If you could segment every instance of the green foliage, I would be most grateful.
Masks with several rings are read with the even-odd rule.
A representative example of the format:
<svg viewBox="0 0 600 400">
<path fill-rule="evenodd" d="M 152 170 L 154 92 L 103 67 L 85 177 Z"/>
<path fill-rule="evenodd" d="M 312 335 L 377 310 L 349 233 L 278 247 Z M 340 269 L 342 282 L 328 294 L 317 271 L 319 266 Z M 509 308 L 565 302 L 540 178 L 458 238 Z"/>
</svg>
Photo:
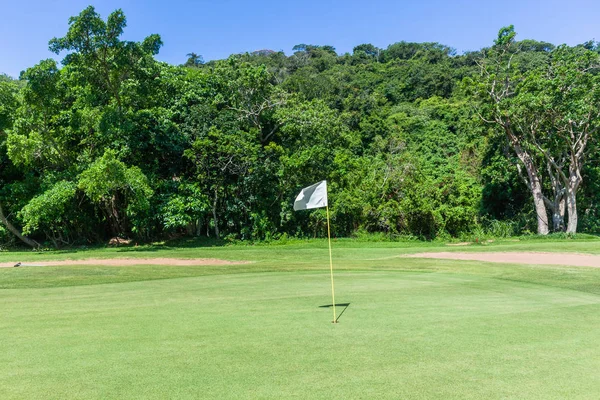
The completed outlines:
<svg viewBox="0 0 600 400">
<path fill-rule="evenodd" d="M 582 46 L 569 47 L 564 45 L 555 48 L 549 44 L 530 41 L 516 42 L 514 27 L 510 26 L 501 29 L 493 47 L 485 50 L 479 63 L 481 74 L 477 77 L 463 79 L 477 103 L 481 118 L 502 132 L 513 156 L 506 154 L 520 172 L 528 187 L 534 204 L 539 233 L 547 234 L 549 230 L 548 214 L 552 215 L 553 230 L 558 231 L 565 229 L 570 233 L 576 233 L 578 224 L 577 196 L 582 180 L 582 173 L 587 155 L 594 152 L 592 146 L 598 134 L 600 80 L 597 73 L 600 63 L 599 54 Z M 565 204 L 568 212 L 565 219 Z"/>
<path fill-rule="evenodd" d="M 80 174 L 77 187 L 89 198 L 91 202 L 100 206 L 110 224 L 112 232 L 116 236 L 126 234 L 128 228 L 131 223 L 132 232 L 143 236 L 146 232 L 145 220 L 150 210 L 150 198 L 153 194 L 147 178 L 138 167 L 129 167 L 117 159 L 115 153 L 107 150 L 103 156 L 91 164 L 89 168 Z M 123 209 L 126 215 L 122 214 Z"/>
<path fill-rule="evenodd" d="M 18 101 L 16 97 L 19 87 L 10 80 L 0 80 L 0 135 L 7 129 L 11 127 L 15 112 L 18 105 Z"/>
<path fill-rule="evenodd" d="M 55 234 L 65 234 L 69 224 L 73 222 L 69 220 L 72 216 L 73 210 L 75 206 L 73 202 L 76 192 L 76 184 L 72 182 L 60 181 L 48 190 L 30 200 L 26 206 L 21 210 L 20 215 L 24 223 L 23 230 L 23 234 L 30 234 L 40 230 L 47 230 Z"/>
<path fill-rule="evenodd" d="M 0 78 L 0 200 L 26 234 L 57 243 L 104 240 L 113 236 L 135 236 L 139 239 L 204 235 L 252 242 L 283 237 L 318 237 L 327 234 L 324 210 L 296 213 L 292 209 L 293 199 L 301 188 L 326 178 L 329 184 L 331 227 L 336 238 L 364 231 L 376 238 L 416 237 L 426 239 L 489 235 L 501 237 L 535 230 L 535 217 L 527 187 L 502 133 L 480 122 L 495 109 L 482 99 L 487 87 L 479 66 L 497 60 L 512 60 L 506 68 L 490 69 L 489 79 L 509 79 L 514 95 L 500 103 L 521 123 L 532 122 L 531 115 L 544 116 L 538 143 L 566 155 L 556 133 L 597 106 L 596 73 L 582 73 L 587 66 L 593 72 L 598 50 L 593 42 L 571 48 L 530 40 L 518 41 L 513 27 L 503 28 L 491 48 L 459 55 L 450 47 L 439 43 L 395 43 L 382 50 L 371 44 L 358 44 L 351 54 L 338 55 L 331 45 L 298 44 L 291 55 L 266 49 L 205 63 L 199 54 L 190 52 L 184 65 L 171 66 L 154 59 L 163 42 L 155 33 L 138 42 L 122 40 L 127 20 L 122 10 L 116 10 L 103 20 L 92 6 L 70 19 L 65 35 L 49 41 L 50 50 L 65 55 L 60 69 L 54 60 L 44 60 L 23 72 L 20 81 Z M 587 231 L 599 230 L 595 165 L 585 166 L 580 194 L 581 228 Z M 594 141 L 590 141 L 591 159 L 598 152 Z M 551 190 L 550 180 L 544 179 L 543 190 Z M 542 153 L 535 153 L 536 162 L 544 159 Z M 526 150 L 536 150 L 531 141 Z"/>
<path fill-rule="evenodd" d="M 209 198 L 203 193 L 199 184 L 175 182 L 176 190 L 170 188 L 164 196 L 163 204 L 160 209 L 160 215 L 165 229 L 170 230 L 189 227 L 192 233 L 198 233 L 202 226 L 202 222 L 207 218 L 210 209 Z"/>
</svg>

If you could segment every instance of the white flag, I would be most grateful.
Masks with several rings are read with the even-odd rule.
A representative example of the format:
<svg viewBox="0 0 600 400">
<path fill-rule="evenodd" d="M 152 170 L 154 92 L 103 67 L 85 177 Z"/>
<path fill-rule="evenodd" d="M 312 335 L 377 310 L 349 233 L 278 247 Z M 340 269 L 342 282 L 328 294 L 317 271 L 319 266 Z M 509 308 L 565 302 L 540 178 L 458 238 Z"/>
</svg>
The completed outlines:
<svg viewBox="0 0 600 400">
<path fill-rule="evenodd" d="M 325 207 L 328 205 L 327 192 L 327 184 L 325 180 L 310 186 L 303 189 L 302 190 L 295 200 L 294 205 L 294 211 L 301 210 Z"/>
</svg>

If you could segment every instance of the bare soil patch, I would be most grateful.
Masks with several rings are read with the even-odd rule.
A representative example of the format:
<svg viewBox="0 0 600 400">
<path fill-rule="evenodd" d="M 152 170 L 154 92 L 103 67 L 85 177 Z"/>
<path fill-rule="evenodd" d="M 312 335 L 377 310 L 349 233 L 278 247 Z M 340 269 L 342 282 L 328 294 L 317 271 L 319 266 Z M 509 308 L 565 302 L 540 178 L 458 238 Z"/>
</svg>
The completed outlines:
<svg viewBox="0 0 600 400">
<path fill-rule="evenodd" d="M 123 266 L 140 265 L 159 265 L 182 266 L 222 265 L 233 265 L 250 263 L 247 261 L 231 261 L 209 258 L 188 259 L 166 258 L 113 258 L 111 259 L 92 259 L 70 260 L 49 261 L 37 262 L 23 262 L 20 266 L 24 267 L 31 266 L 56 266 L 79 265 Z M 0 263 L 0 267 L 14 267 L 19 261 L 8 263 Z"/>
<path fill-rule="evenodd" d="M 600 267 L 600 255 L 595 255 L 571 253 L 528 252 L 487 252 L 483 253 L 449 252 L 431 252 L 429 253 L 420 253 L 407 255 L 404 257 L 462 260 L 479 261 L 499 263 L 529 264 L 548 265 L 584 266 L 587 267 Z"/>
</svg>

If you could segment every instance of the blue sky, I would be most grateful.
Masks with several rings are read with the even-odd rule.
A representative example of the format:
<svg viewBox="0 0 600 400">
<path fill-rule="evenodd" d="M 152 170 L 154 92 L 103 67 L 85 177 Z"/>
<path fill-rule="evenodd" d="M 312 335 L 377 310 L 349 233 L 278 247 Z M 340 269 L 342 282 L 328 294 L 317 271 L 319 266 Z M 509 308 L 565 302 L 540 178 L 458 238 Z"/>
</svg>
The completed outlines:
<svg viewBox="0 0 600 400">
<path fill-rule="evenodd" d="M 555 0 L 538 1 L 524 0 L 485 1 L 461 0 L 450 1 L 432 0 L 411 1 L 371 0 L 367 1 L 347 0 L 307 0 L 285 1 L 263 0 L 245 1 L 223 0 L 203 1 L 181 0 L 160 1 L 152 0 L 64 0 L 0 0 L 0 71 L 16 77 L 20 71 L 35 64 L 40 60 L 54 56 L 47 49 L 47 42 L 54 36 L 63 36 L 67 30 L 69 17 L 77 14 L 91 3 L 104 18 L 112 11 L 120 7 L 125 13 L 129 22 L 123 37 L 128 40 L 140 40 L 152 33 L 160 33 L 165 43 L 157 59 L 173 63 L 184 63 L 186 53 L 193 52 L 203 55 L 205 60 L 224 58 L 233 53 L 263 49 L 282 50 L 289 54 L 294 45 L 300 43 L 333 45 L 340 53 L 351 52 L 353 47 L 362 43 L 372 43 L 381 48 L 398 41 L 435 41 L 454 47 L 459 51 L 474 50 L 490 45 L 501 27 L 514 23 L 519 39 L 545 40 L 557 44 L 566 43 L 571 45 L 594 39 L 600 40 L 598 17 L 600 10 L 600 2 L 588 0 L 573 0 L 568 2 Z"/>
</svg>

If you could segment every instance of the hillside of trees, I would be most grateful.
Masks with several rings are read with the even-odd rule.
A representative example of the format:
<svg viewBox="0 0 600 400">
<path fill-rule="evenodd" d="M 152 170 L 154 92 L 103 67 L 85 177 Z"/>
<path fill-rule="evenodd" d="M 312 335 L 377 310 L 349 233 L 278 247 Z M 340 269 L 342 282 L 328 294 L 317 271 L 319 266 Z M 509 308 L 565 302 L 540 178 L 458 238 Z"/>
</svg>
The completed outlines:
<svg viewBox="0 0 600 400">
<path fill-rule="evenodd" d="M 90 6 L 65 24 L 65 37 L 50 39 L 49 50 L 65 56 L 60 64 L 49 58 L 22 72 L 19 80 L 0 75 L 0 243 L 55 247 L 105 242 L 114 236 L 142 241 L 188 236 L 249 240 L 326 235 L 325 211 L 293 212 L 292 203 L 301 188 L 327 178 L 333 236 L 349 236 L 358 232 L 378 232 L 426 239 L 459 237 L 483 233 L 497 236 L 600 231 L 598 203 L 600 196 L 598 133 L 600 121 L 600 46 L 592 41 L 573 47 L 516 38 L 513 26 L 502 28 L 486 49 L 460 55 L 444 44 L 397 42 L 382 50 L 370 44 L 357 44 L 352 53 L 337 54 L 333 46 L 298 44 L 289 57 L 282 52 L 262 50 L 204 63 L 201 55 L 191 52 L 185 65 L 171 65 L 155 60 L 163 42 L 156 33 L 137 43 L 121 39 L 127 18 L 119 9 L 104 19 Z"/>
</svg>

